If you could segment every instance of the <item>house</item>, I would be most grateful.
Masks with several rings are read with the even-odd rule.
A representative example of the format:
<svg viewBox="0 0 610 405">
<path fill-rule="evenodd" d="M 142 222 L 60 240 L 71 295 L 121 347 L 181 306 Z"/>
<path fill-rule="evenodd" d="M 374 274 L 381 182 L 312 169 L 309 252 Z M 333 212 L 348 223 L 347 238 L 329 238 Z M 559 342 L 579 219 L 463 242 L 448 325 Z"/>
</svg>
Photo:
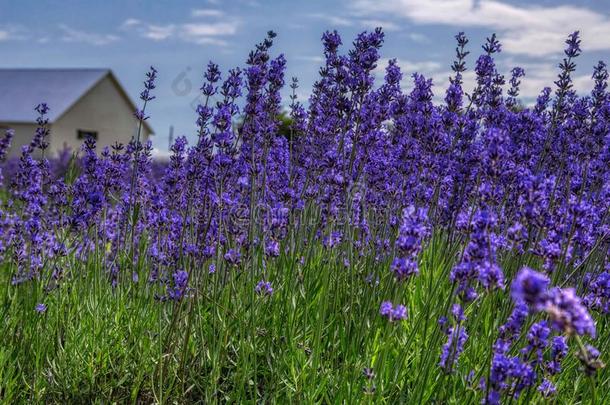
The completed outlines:
<svg viewBox="0 0 610 405">
<path fill-rule="evenodd" d="M 134 116 L 136 107 L 114 75 L 109 69 L 0 69 L 0 133 L 3 134 L 5 129 L 10 128 L 14 129 L 15 133 L 9 155 L 14 156 L 20 154 L 21 146 L 30 142 L 35 132 L 37 113 L 33 110 L 39 103 L 46 102 L 50 109 L 48 116 L 50 124 L 49 154 L 56 154 L 66 146 L 78 152 L 85 137 L 92 136 L 97 140 L 98 148 L 118 142 L 126 144 L 137 134 L 138 124 Z M 145 121 L 140 133 L 140 140 L 145 141 L 154 133 L 149 124 Z"/>
</svg>

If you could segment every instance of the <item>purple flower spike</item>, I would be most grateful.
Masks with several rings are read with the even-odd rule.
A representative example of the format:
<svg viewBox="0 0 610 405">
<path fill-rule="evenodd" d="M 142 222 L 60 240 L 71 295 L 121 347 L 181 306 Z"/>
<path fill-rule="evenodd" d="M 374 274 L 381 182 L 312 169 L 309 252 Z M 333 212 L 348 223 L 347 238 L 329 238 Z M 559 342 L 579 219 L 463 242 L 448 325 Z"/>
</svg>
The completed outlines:
<svg viewBox="0 0 610 405">
<path fill-rule="evenodd" d="M 569 334 L 574 334 L 583 335 L 587 334 L 594 338 L 596 335 L 596 326 L 586 307 L 582 303 L 580 299 L 576 294 L 574 289 L 570 288 L 565 289 L 555 288 L 550 293 L 550 299 L 547 305 L 546 311 L 550 314 L 554 327 L 559 330 Z"/>
<path fill-rule="evenodd" d="M 389 301 L 383 301 L 380 307 L 380 313 L 381 315 L 386 317 L 388 316 L 392 313 L 393 307 L 392 303 Z"/>
<path fill-rule="evenodd" d="M 538 386 L 537 390 L 541 393 L 543 397 L 548 398 L 552 397 L 556 392 L 556 388 L 554 384 L 549 380 L 545 378 L 542 383 Z"/>
<path fill-rule="evenodd" d="M 260 295 L 270 296 L 273 294 L 274 290 L 273 290 L 271 282 L 270 282 L 262 280 L 257 283 L 257 284 L 255 288 L 255 292 Z"/>
<path fill-rule="evenodd" d="M 390 321 L 396 321 L 405 320 L 407 317 L 407 310 L 405 306 L 401 305 L 398 305 L 393 309 Z"/>
<path fill-rule="evenodd" d="M 448 329 L 448 341 L 443 345 L 439 365 L 446 373 L 452 373 L 457 365 L 460 356 L 464 349 L 465 344 L 468 338 L 468 334 L 463 326 L 458 326 Z"/>
<path fill-rule="evenodd" d="M 175 272 L 172 276 L 173 280 L 173 285 L 169 285 L 167 288 L 167 299 L 175 301 L 181 300 L 184 296 L 188 289 L 188 283 L 189 275 L 185 270 L 180 270 Z"/>
<path fill-rule="evenodd" d="M 516 303 L 525 302 L 533 309 L 537 311 L 543 307 L 547 298 L 547 291 L 550 281 L 548 277 L 527 267 L 525 267 L 520 270 L 512 284 L 511 289 L 511 294 L 513 299 Z"/>
<path fill-rule="evenodd" d="M 383 301 L 380 307 L 380 315 L 387 318 L 390 322 L 399 321 L 403 320 L 407 318 L 407 308 L 403 305 L 398 305 L 394 306 L 390 301 Z"/>
</svg>

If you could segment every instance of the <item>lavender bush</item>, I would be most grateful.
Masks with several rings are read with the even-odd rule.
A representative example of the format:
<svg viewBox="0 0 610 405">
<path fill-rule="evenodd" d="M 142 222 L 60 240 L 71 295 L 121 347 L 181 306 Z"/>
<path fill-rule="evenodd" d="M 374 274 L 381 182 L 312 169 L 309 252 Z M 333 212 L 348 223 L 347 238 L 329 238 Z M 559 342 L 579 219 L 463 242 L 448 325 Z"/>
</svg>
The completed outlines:
<svg viewBox="0 0 610 405">
<path fill-rule="evenodd" d="M 502 47 L 495 35 L 488 39 L 475 63 L 476 84 L 470 93 L 463 88 L 469 40 L 458 33 L 453 75 L 445 92 L 435 89 L 431 80 L 415 72 L 408 85 L 395 60 L 389 60 L 382 83 L 374 81 L 385 33 L 378 29 L 358 35 L 346 54 L 337 31 L 322 35 L 325 60 L 306 106 L 296 100 L 297 80 L 292 78 L 289 103 L 282 100 L 287 60 L 272 53 L 273 31 L 250 52 L 245 66 L 224 73 L 211 61 L 203 76 L 195 143 L 179 136 L 171 148 L 171 159 L 164 165 L 151 161 L 152 146 L 136 137 L 130 144 L 97 150 L 93 139 L 86 140 L 77 156 L 49 157 L 47 104 L 37 106 L 39 128 L 17 161 L 4 163 L 0 212 L 1 291 L 0 296 L 0 400 L 7 402 L 113 402 L 168 403 L 196 402 L 361 403 L 608 403 L 610 387 L 604 361 L 610 341 L 606 325 L 610 294 L 610 96 L 605 62 L 594 66 L 591 95 L 579 95 L 573 89 L 571 76 L 581 49 L 578 31 L 568 36 L 554 89 L 544 88 L 534 105 L 526 106 L 517 98 L 524 70 L 516 66 L 506 79 L 493 62 Z M 154 97 L 157 70 L 150 68 L 135 118 L 141 128 Z M 279 135 L 284 104 L 289 108 L 289 135 Z M 9 129 L 0 141 L 0 158 L 4 158 L 14 135 Z"/>
</svg>

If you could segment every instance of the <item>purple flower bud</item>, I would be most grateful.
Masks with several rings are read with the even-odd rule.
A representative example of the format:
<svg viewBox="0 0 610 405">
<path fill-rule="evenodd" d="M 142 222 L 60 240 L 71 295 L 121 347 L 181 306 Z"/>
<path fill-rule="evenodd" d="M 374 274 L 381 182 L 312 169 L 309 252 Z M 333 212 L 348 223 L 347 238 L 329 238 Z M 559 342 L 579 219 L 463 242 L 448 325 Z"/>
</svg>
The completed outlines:
<svg viewBox="0 0 610 405">
<path fill-rule="evenodd" d="M 380 314 L 383 316 L 390 316 L 391 312 L 392 314 L 393 307 L 392 303 L 389 301 L 383 301 L 380 307 Z"/>
<path fill-rule="evenodd" d="M 547 291 L 550 281 L 548 277 L 527 267 L 523 267 L 518 273 L 511 286 L 511 295 L 515 303 L 525 302 L 533 309 L 537 311 L 541 310 L 545 305 L 547 298 Z"/>
<path fill-rule="evenodd" d="M 407 318 L 407 308 L 402 305 L 396 305 L 395 308 L 390 301 L 383 301 L 380 307 L 380 314 L 385 317 L 391 322 L 403 320 Z"/>
<path fill-rule="evenodd" d="M 270 296 L 273 294 L 274 290 L 273 290 L 271 282 L 270 282 L 262 280 L 257 283 L 257 284 L 255 288 L 255 292 L 260 295 L 263 295 Z"/>
</svg>

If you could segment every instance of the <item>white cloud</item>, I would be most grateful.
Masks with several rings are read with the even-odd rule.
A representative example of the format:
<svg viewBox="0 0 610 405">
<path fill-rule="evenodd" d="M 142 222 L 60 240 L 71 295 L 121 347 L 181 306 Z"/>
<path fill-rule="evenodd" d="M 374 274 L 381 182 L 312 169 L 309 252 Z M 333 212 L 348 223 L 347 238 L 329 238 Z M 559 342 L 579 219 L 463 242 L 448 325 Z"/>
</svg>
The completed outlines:
<svg viewBox="0 0 610 405">
<path fill-rule="evenodd" d="M 126 31 L 133 30 L 137 31 L 142 37 L 156 41 L 161 41 L 169 38 L 174 35 L 176 28 L 175 24 L 159 25 L 145 23 L 137 19 L 129 18 L 122 23 L 120 27 L 121 29 Z"/>
<path fill-rule="evenodd" d="M 64 24 L 60 24 L 59 27 L 63 34 L 60 40 L 67 42 L 76 42 L 85 43 L 98 46 L 101 45 L 106 45 L 117 41 L 120 39 L 118 36 L 111 34 L 102 34 L 87 32 L 75 29 L 68 26 Z"/>
<path fill-rule="evenodd" d="M 424 61 L 413 61 L 402 59 L 397 59 L 397 64 L 400 68 L 405 78 L 417 72 L 429 76 L 433 73 L 438 71 L 443 67 L 439 62 L 430 60 Z M 383 77 L 385 74 L 385 70 L 390 60 L 386 58 L 383 58 L 378 61 L 375 73 L 378 77 Z"/>
<path fill-rule="evenodd" d="M 191 11 L 191 15 L 194 17 L 221 17 L 225 14 L 220 10 L 214 9 L 195 9 Z"/>
<path fill-rule="evenodd" d="M 185 40 L 196 44 L 203 45 L 213 45 L 221 47 L 224 47 L 228 45 L 227 41 L 222 39 L 209 37 L 185 37 Z"/>
<path fill-rule="evenodd" d="M 311 13 L 304 16 L 324 21 L 328 23 L 332 26 L 342 26 L 346 27 L 354 25 L 352 21 L 346 18 L 322 13 Z"/>
<path fill-rule="evenodd" d="M 522 54 L 533 56 L 547 55 L 559 52 L 563 49 L 563 41 L 570 32 L 580 29 L 582 36 L 582 46 L 584 50 L 610 50 L 610 16 L 585 8 L 568 5 L 548 6 L 520 6 L 494 0 L 430 0 L 426 1 L 410 0 L 390 0 L 383 2 L 372 0 L 357 0 L 351 4 L 356 14 L 369 16 L 401 16 L 413 22 L 424 24 L 436 24 L 454 26 L 462 29 L 468 27 L 481 27 L 497 30 L 507 53 Z"/>
<path fill-rule="evenodd" d="M 183 24 L 180 28 L 180 37 L 186 41 L 204 45 L 226 46 L 227 42 L 221 38 L 224 37 L 234 35 L 237 31 L 237 22 L 220 22 L 216 23 Z"/>
<path fill-rule="evenodd" d="M 324 62 L 324 58 L 321 56 L 310 56 L 302 55 L 300 56 L 296 56 L 295 59 L 298 60 L 307 62 L 316 63 L 318 64 Z"/>
<path fill-rule="evenodd" d="M 133 18 L 128 18 L 128 19 L 124 21 L 121 25 L 122 30 L 123 29 L 127 29 L 132 27 L 137 26 L 141 24 L 141 21 L 137 19 Z"/>
<path fill-rule="evenodd" d="M 193 43 L 208 45 L 226 46 L 227 42 L 224 38 L 234 35 L 237 31 L 240 22 L 236 19 L 211 22 L 203 22 L 159 25 L 144 22 L 133 18 L 125 20 L 121 26 L 122 29 L 136 31 L 141 37 L 157 41 L 161 41 L 174 38 Z"/>
<path fill-rule="evenodd" d="M 420 33 L 409 33 L 407 35 L 410 40 L 417 43 L 426 43 L 430 41 L 428 37 Z"/>
<path fill-rule="evenodd" d="M 214 37 L 221 36 L 234 35 L 237 30 L 237 23 L 219 22 L 217 23 L 206 23 L 186 24 L 182 25 L 182 33 L 188 38 Z"/>
<path fill-rule="evenodd" d="M 29 38 L 28 32 L 23 26 L 17 25 L 2 25 L 0 28 L 0 42 L 6 41 L 17 40 L 23 40 Z"/>
<path fill-rule="evenodd" d="M 148 38 L 157 41 L 165 40 L 166 39 L 173 35 L 175 30 L 175 25 L 171 24 L 163 26 L 150 24 L 146 28 L 146 30 L 141 34 L 146 38 Z"/>
<path fill-rule="evenodd" d="M 373 19 L 365 19 L 360 21 L 365 27 L 372 28 L 381 27 L 386 31 L 396 31 L 400 30 L 400 27 L 396 24 L 390 21 L 381 20 Z"/>
</svg>

